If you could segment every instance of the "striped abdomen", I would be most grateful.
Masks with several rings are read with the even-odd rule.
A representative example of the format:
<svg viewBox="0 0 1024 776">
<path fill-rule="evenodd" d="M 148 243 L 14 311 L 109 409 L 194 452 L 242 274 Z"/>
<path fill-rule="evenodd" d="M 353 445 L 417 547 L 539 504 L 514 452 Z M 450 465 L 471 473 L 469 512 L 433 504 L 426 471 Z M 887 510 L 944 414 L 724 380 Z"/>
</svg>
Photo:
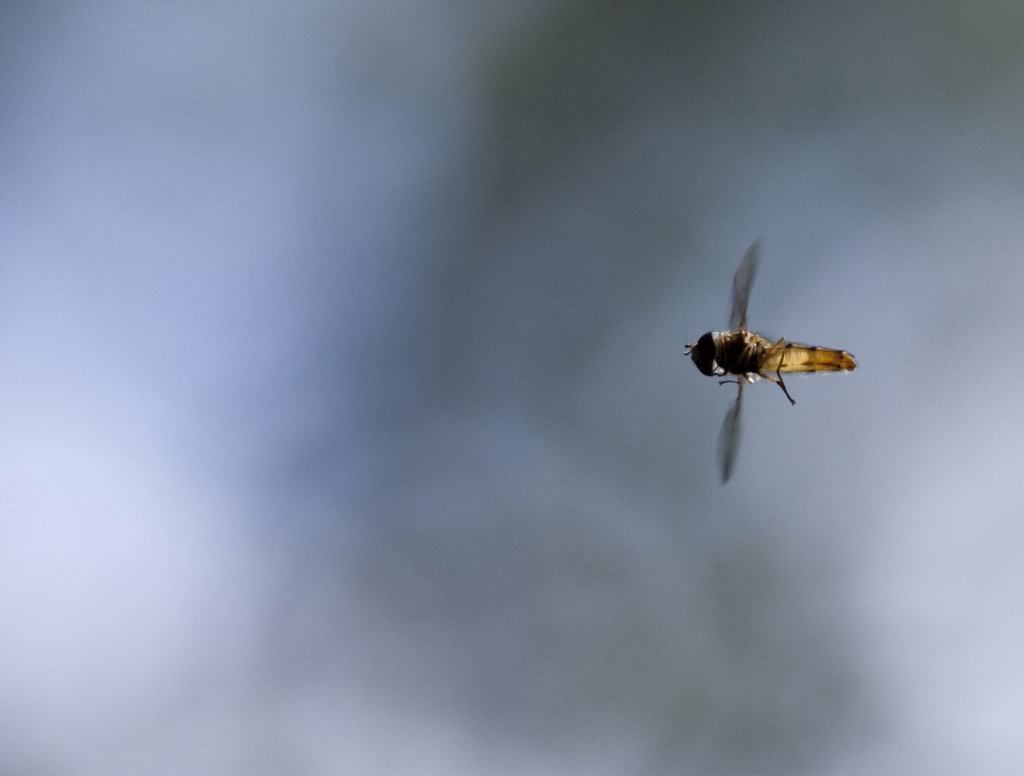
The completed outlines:
<svg viewBox="0 0 1024 776">
<path fill-rule="evenodd" d="M 765 360 L 764 371 L 795 372 L 827 372 L 852 371 L 857 365 L 852 355 L 846 351 L 794 343 L 777 343 L 771 346 Z"/>
</svg>

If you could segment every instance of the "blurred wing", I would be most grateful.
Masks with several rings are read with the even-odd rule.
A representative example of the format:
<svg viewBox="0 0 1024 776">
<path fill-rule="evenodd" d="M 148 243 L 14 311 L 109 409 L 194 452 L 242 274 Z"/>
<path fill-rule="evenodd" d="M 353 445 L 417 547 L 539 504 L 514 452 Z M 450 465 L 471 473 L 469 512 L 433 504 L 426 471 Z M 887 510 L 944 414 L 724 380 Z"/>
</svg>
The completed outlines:
<svg viewBox="0 0 1024 776">
<path fill-rule="evenodd" d="M 718 456 L 720 468 L 720 473 L 723 484 L 728 481 L 732 473 L 740 437 L 740 414 L 744 383 L 741 381 L 736 399 L 726 415 L 720 431 L 718 443 Z"/>
<path fill-rule="evenodd" d="M 759 243 L 755 240 L 745 253 L 734 276 L 732 294 L 732 308 L 730 320 L 730 330 L 747 330 L 747 310 L 749 295 L 758 264 L 759 248 Z"/>
</svg>

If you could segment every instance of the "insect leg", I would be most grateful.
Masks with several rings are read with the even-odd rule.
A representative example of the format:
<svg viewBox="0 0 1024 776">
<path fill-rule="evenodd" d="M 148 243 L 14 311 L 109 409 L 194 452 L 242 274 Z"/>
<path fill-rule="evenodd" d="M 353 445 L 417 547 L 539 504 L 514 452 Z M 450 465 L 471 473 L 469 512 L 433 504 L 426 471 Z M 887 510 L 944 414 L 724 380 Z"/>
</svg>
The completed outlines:
<svg viewBox="0 0 1024 776">
<path fill-rule="evenodd" d="M 752 383 L 759 379 L 760 375 L 755 375 L 752 373 L 738 375 L 738 376 L 732 379 L 724 379 L 718 381 L 720 385 L 729 384 L 735 384 L 739 385 Z"/>
<path fill-rule="evenodd" d="M 795 405 L 795 401 L 790 395 L 781 376 L 781 369 L 785 360 L 785 352 L 790 346 L 785 343 L 784 339 L 780 339 L 772 346 L 779 349 L 779 357 L 775 374 L 775 378 L 769 378 L 778 384 L 783 391 L 787 399 L 790 401 L 791 405 Z"/>
<path fill-rule="evenodd" d="M 795 400 L 790 396 L 782 378 L 780 371 L 776 371 L 776 380 L 775 380 L 780 387 L 783 391 L 788 400 L 790 401 L 791 405 L 795 405 Z"/>
</svg>

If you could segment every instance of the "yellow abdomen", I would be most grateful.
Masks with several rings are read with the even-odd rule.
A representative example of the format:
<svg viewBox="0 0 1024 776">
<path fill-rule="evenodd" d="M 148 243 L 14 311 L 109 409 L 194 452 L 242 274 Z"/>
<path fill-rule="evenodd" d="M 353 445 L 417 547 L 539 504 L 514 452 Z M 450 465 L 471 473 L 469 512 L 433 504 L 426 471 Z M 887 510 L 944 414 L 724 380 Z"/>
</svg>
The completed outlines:
<svg viewBox="0 0 1024 776">
<path fill-rule="evenodd" d="M 792 372 L 825 372 L 852 371 L 857 365 L 853 356 L 846 351 L 820 347 L 803 345 L 798 343 L 786 343 L 772 348 L 772 352 L 767 361 L 767 371 Z"/>
</svg>

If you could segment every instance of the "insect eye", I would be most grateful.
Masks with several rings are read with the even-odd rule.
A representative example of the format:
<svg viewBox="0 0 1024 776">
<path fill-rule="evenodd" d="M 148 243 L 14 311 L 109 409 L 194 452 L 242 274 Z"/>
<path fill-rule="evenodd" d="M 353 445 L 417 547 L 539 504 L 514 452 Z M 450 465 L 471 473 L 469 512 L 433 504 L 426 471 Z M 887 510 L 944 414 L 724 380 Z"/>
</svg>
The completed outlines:
<svg viewBox="0 0 1024 776">
<path fill-rule="evenodd" d="M 703 374 L 709 376 L 716 374 L 716 370 L 717 364 L 715 363 L 716 349 L 713 333 L 707 332 L 699 338 L 696 344 L 692 349 L 690 354 L 694 363 Z"/>
</svg>

